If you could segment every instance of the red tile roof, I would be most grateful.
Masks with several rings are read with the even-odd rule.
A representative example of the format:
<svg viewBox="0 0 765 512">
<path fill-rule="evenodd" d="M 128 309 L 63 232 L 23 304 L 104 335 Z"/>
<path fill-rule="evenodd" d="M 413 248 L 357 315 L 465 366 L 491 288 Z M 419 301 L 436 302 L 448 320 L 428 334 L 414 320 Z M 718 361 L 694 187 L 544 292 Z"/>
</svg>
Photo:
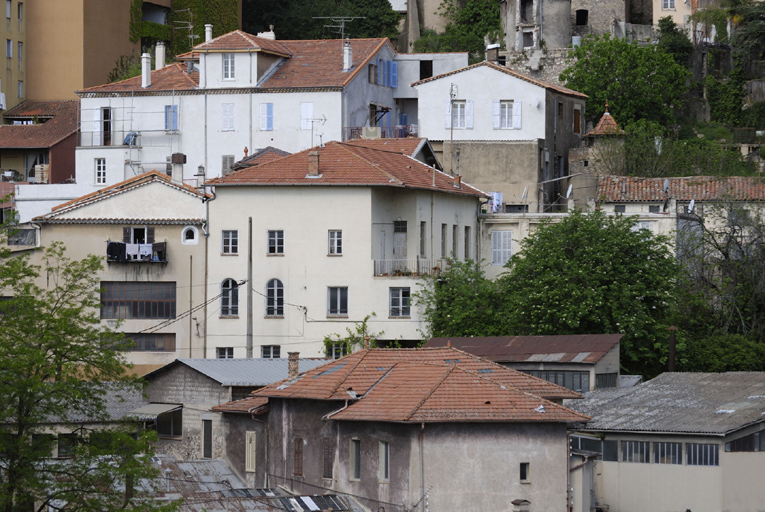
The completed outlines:
<svg viewBox="0 0 765 512">
<path fill-rule="evenodd" d="M 265 412 L 269 401 L 269 399 L 265 397 L 252 396 L 246 398 L 211 407 L 213 411 L 236 413 L 260 413 Z"/>
<path fill-rule="evenodd" d="M 255 150 L 253 153 L 245 157 L 241 160 L 235 163 L 230 169 L 235 170 L 258 165 L 275 160 L 291 154 L 291 153 L 270 146 L 264 148 Z"/>
<path fill-rule="evenodd" d="M 379 186 L 434 190 L 443 192 L 481 197 L 487 197 L 485 193 L 464 183 L 458 188 L 454 177 L 434 169 L 409 156 L 396 151 L 390 151 L 366 147 L 363 140 L 346 143 L 333 141 L 328 143 L 323 147 L 316 147 L 270 162 L 236 171 L 226 176 L 211 180 L 207 183 L 219 186 L 247 185 L 252 186 L 278 185 L 319 186 L 324 185 Z M 308 177 L 308 154 L 315 151 L 319 153 L 319 177 Z M 370 146 L 376 146 L 380 143 L 374 142 Z"/>
<path fill-rule="evenodd" d="M 679 177 L 666 178 L 669 182 L 668 194 L 664 194 L 664 186 L 665 178 L 653 178 L 610 176 L 601 176 L 598 181 L 598 197 L 607 202 L 660 202 L 670 197 L 680 201 L 716 201 L 720 200 L 747 201 L 765 200 L 765 182 L 757 177 L 725 177 L 703 176 Z"/>
<path fill-rule="evenodd" d="M 575 362 L 593 364 L 600 360 L 609 351 L 618 344 L 623 334 L 599 334 L 595 335 L 520 336 L 431 338 L 424 346 L 432 348 L 450 346 L 496 362 L 528 362 L 561 363 Z"/>
<path fill-rule="evenodd" d="M 399 153 L 414 157 L 422 147 L 423 145 L 427 143 L 427 139 L 419 137 L 413 137 L 411 138 L 391 138 L 369 139 L 359 139 L 348 141 L 345 144 L 360 146 L 367 148 Z"/>
<path fill-rule="evenodd" d="M 421 422 L 486 421 L 517 422 L 586 422 L 589 418 L 545 399 L 578 398 L 580 394 L 452 348 L 431 349 L 365 349 L 304 373 L 295 381 L 284 380 L 253 392 L 254 396 L 278 398 L 329 400 L 353 400 L 346 409 L 331 417 L 338 420 L 355 420 Z"/>
<path fill-rule="evenodd" d="M 77 92 L 78 94 L 85 93 L 118 92 L 145 91 L 165 91 L 194 89 L 198 87 L 199 77 L 197 71 L 193 71 L 190 75 L 186 73 L 186 66 L 176 63 L 151 72 L 151 85 L 145 89 L 141 88 L 142 83 L 142 79 L 141 75 L 116 82 L 87 88 Z"/>
<path fill-rule="evenodd" d="M 32 102 L 26 102 L 5 113 L 4 117 L 8 119 L 31 118 L 48 119 L 44 122 L 32 125 L 0 125 L 0 149 L 50 148 L 78 131 L 77 118 L 80 104 L 79 100 L 68 100 L 70 101 Z"/>
<path fill-rule="evenodd" d="M 506 67 L 497 65 L 486 61 L 483 61 L 466 67 L 431 77 L 412 83 L 411 86 L 416 86 L 447 77 L 460 73 L 484 66 L 489 68 L 506 74 L 544 88 L 568 95 L 587 99 L 587 95 L 559 85 L 539 80 Z"/>
<path fill-rule="evenodd" d="M 623 135 L 625 132 L 618 125 L 613 117 L 608 111 L 606 111 L 594 129 L 585 135 L 589 137 L 593 136 L 616 135 Z"/>
<path fill-rule="evenodd" d="M 247 51 L 249 50 L 262 51 L 275 54 L 282 56 L 291 56 L 290 52 L 282 43 L 275 40 L 260 37 L 238 30 L 222 35 L 197 45 L 192 49 L 192 53 L 215 52 Z"/>
</svg>

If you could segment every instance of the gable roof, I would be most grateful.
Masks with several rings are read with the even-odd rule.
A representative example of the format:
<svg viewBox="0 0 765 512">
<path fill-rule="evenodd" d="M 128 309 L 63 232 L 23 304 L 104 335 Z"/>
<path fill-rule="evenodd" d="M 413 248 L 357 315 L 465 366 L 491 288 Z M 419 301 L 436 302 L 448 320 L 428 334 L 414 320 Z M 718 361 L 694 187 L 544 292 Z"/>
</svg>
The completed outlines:
<svg viewBox="0 0 765 512">
<path fill-rule="evenodd" d="M 611 334 L 609 335 L 574 335 L 540 336 L 472 337 L 432 338 L 426 342 L 425 347 L 441 347 L 449 345 L 472 354 L 497 362 L 527 362 L 595 364 L 618 344 L 623 334 Z"/>
<path fill-rule="evenodd" d="M 583 98 L 588 98 L 586 94 L 574 90 L 552 83 L 539 80 L 506 67 L 497 65 L 487 61 L 483 61 L 469 66 L 438 75 L 417 81 L 411 84 L 414 87 L 437 80 L 438 80 L 475 69 L 485 67 L 525 81 L 537 86 L 563 94 Z"/>
<path fill-rule="evenodd" d="M 616 121 L 610 113 L 606 110 L 596 126 L 592 131 L 589 132 L 584 136 L 591 137 L 613 135 L 622 135 L 626 133 L 619 127 Z"/>
<path fill-rule="evenodd" d="M 282 56 L 290 56 L 291 52 L 280 43 L 275 40 L 256 36 L 239 30 L 235 30 L 199 44 L 192 49 L 193 53 L 216 52 L 257 51 L 261 51 Z"/>
<path fill-rule="evenodd" d="M 92 204 L 111 199 L 114 197 L 150 184 L 159 183 L 183 193 L 189 194 L 200 199 L 205 196 L 194 187 L 173 181 L 167 174 L 154 170 L 107 187 L 53 207 L 50 213 L 33 218 L 35 222 L 49 223 L 62 222 L 73 222 L 74 219 L 66 218 L 65 214 Z M 195 221 L 201 223 L 204 218 L 192 219 L 185 218 L 177 219 L 168 217 L 164 219 L 147 219 L 167 223 Z M 100 219 L 75 219 L 81 222 Z"/>
<path fill-rule="evenodd" d="M 346 144 L 355 145 L 373 149 L 395 152 L 410 156 L 426 164 L 443 171 L 441 163 L 439 162 L 431 145 L 427 138 L 421 137 L 407 137 L 404 138 L 357 139 L 346 141 Z"/>
<path fill-rule="evenodd" d="M 250 154 L 234 164 L 230 169 L 235 170 L 251 166 L 259 165 L 263 163 L 272 161 L 282 157 L 292 154 L 271 146 L 266 147 L 261 149 L 257 149 Z"/>
<path fill-rule="evenodd" d="M 288 359 L 178 359 L 143 376 L 145 380 L 150 380 L 161 374 L 165 373 L 175 367 L 182 365 L 190 368 L 225 386 L 264 386 L 286 378 L 288 374 Z M 301 371 L 307 371 L 326 363 L 328 359 L 299 359 L 299 367 Z"/>
<path fill-rule="evenodd" d="M 601 176 L 598 180 L 598 191 L 597 196 L 606 202 L 660 202 L 670 197 L 680 201 L 713 201 L 725 199 L 736 201 L 755 201 L 765 199 L 765 183 L 759 177 L 737 177 L 694 176 L 688 177 L 654 178 L 614 176 Z M 665 178 L 669 183 L 668 195 L 664 193 L 664 186 Z"/>
<path fill-rule="evenodd" d="M 67 101 L 26 101 L 5 113 L 3 117 L 7 119 L 27 119 L 36 117 L 40 119 L 48 119 L 44 122 L 30 125 L 0 125 L 0 149 L 50 148 L 77 132 L 78 128 L 77 118 L 80 105 L 79 100 L 69 100 Z"/>
<path fill-rule="evenodd" d="M 431 190 L 454 194 L 488 197 L 485 193 L 465 183 L 458 186 L 454 177 L 430 167 L 407 155 L 394 151 L 376 149 L 377 141 L 367 146 L 361 141 L 347 143 L 332 141 L 321 147 L 316 147 L 270 162 L 236 171 L 225 176 L 213 179 L 206 183 L 218 186 L 339 186 L 389 187 Z M 319 153 L 319 176 L 308 176 L 309 156 L 312 151 Z"/>
<path fill-rule="evenodd" d="M 142 88 L 142 76 L 140 75 L 120 81 L 86 88 L 75 92 L 79 95 L 83 95 L 89 93 L 110 93 L 144 91 L 173 91 L 193 89 L 197 88 L 199 81 L 199 74 L 197 70 L 193 70 L 191 74 L 186 73 L 186 67 L 179 63 L 173 63 L 166 66 L 158 70 L 151 71 L 151 85 L 147 88 Z"/>
<path fill-rule="evenodd" d="M 585 394 L 585 399 L 572 403 L 571 407 L 592 417 L 585 430 L 635 432 L 651 432 L 691 434 L 724 435 L 749 425 L 765 421 L 765 372 L 730 372 L 726 373 L 664 373 L 654 379 L 630 388 L 613 388 L 598 390 Z"/>
</svg>

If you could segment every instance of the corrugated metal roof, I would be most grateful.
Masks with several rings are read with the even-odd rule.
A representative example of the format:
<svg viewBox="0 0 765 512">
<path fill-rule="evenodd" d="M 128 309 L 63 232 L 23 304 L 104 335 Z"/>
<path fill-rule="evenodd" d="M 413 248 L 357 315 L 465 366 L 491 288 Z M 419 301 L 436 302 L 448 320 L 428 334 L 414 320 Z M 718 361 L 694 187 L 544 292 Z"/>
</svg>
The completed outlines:
<svg viewBox="0 0 765 512">
<path fill-rule="evenodd" d="M 765 421 L 765 372 L 733 372 L 729 373 L 665 373 L 654 379 L 631 388 L 613 388 L 594 391 L 586 394 L 583 400 L 571 402 L 568 406 L 593 417 L 585 430 L 604 431 L 654 432 L 722 435 L 754 423 Z"/>
<path fill-rule="evenodd" d="M 265 386 L 288 377 L 288 359 L 179 359 L 144 376 L 144 378 L 151 380 L 152 376 L 165 371 L 178 364 L 183 364 L 201 373 L 225 386 Z M 299 359 L 299 368 L 302 373 L 326 363 L 328 359 Z"/>
</svg>

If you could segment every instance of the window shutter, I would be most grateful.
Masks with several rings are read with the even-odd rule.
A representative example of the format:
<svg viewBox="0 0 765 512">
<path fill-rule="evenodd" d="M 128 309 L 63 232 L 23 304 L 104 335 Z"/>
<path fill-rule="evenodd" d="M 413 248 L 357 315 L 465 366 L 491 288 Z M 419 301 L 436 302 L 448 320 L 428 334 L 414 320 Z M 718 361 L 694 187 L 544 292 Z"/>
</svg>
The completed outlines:
<svg viewBox="0 0 765 512">
<path fill-rule="evenodd" d="M 509 260 L 512 255 L 512 231 L 492 231 L 492 265 L 504 265 Z"/>
<path fill-rule="evenodd" d="M 465 119 L 465 125 L 466 129 L 473 129 L 473 100 L 466 100 Z"/>
<path fill-rule="evenodd" d="M 132 230 L 131 227 L 123 227 L 123 243 L 131 243 L 132 234 Z"/>
<path fill-rule="evenodd" d="M 149 243 L 153 244 L 154 243 L 155 233 L 155 228 L 153 227 L 147 227 L 146 232 L 146 242 Z"/>
<path fill-rule="evenodd" d="M 522 101 L 514 101 L 513 104 L 512 114 L 513 116 L 513 123 L 512 125 L 513 129 L 521 129 L 521 119 Z"/>
<path fill-rule="evenodd" d="M 378 57 L 377 60 L 377 84 L 380 85 L 383 83 L 383 71 L 384 61 Z"/>
<path fill-rule="evenodd" d="M 234 104 L 226 103 L 222 105 L 222 131 L 234 131 Z"/>
<path fill-rule="evenodd" d="M 390 86 L 394 88 L 398 87 L 397 86 L 397 62 L 391 61 L 391 81 Z"/>
<path fill-rule="evenodd" d="M 493 129 L 500 129 L 500 100 L 493 100 Z"/>
<path fill-rule="evenodd" d="M 446 100 L 445 103 L 445 129 L 451 129 L 452 114 L 451 109 L 452 105 L 451 104 L 451 100 Z"/>
<path fill-rule="evenodd" d="M 267 130 L 272 132 L 273 128 L 273 107 L 274 107 L 273 103 L 268 103 L 267 106 Z"/>
<path fill-rule="evenodd" d="M 270 104 L 264 103 L 260 103 L 260 131 L 264 131 L 268 130 L 268 105 Z"/>
<path fill-rule="evenodd" d="M 102 129 L 101 108 L 95 108 L 93 114 L 93 126 L 92 145 L 102 145 L 102 138 L 101 133 Z"/>
<path fill-rule="evenodd" d="M 252 431 L 247 431 L 245 439 L 245 471 L 250 472 L 256 471 L 256 432 Z"/>
</svg>

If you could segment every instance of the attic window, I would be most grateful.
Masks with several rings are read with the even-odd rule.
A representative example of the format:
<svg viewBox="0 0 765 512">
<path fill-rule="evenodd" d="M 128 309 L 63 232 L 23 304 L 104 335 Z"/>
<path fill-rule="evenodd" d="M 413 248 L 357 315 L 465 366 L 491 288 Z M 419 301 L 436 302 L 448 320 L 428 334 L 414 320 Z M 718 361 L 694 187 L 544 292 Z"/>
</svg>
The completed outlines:
<svg viewBox="0 0 765 512">
<path fill-rule="evenodd" d="M 314 376 L 314 378 L 316 378 L 323 375 L 327 375 L 335 372 L 341 369 L 345 366 L 345 363 L 341 363 L 337 365 Z"/>
<path fill-rule="evenodd" d="M 479 368 L 478 373 L 492 373 L 495 371 L 492 369 L 480 369 Z"/>
</svg>

